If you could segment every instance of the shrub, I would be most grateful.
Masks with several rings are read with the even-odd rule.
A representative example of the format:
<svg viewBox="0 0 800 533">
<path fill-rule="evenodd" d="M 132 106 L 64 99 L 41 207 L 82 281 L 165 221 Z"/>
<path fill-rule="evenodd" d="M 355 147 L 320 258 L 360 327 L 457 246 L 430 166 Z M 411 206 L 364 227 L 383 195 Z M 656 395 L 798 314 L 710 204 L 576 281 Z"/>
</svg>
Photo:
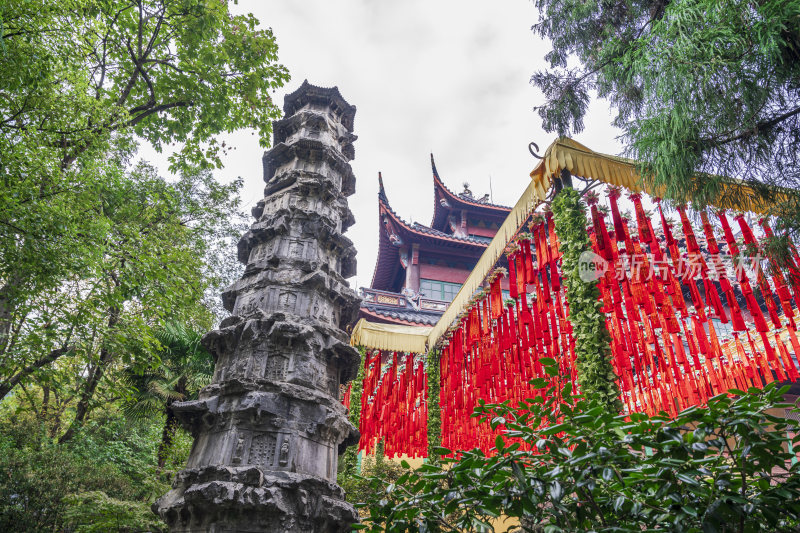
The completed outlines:
<svg viewBox="0 0 800 533">
<path fill-rule="evenodd" d="M 156 452 L 161 433 L 161 419 L 132 424 L 119 414 L 112 411 L 99 416 L 88 424 L 69 443 L 58 445 L 50 438 L 40 423 L 32 417 L 6 414 L 0 422 L 0 531 L 40 532 L 65 531 L 83 532 L 102 531 L 160 531 L 157 518 L 149 510 L 150 502 L 168 490 L 167 474 L 159 475 L 157 471 Z M 172 449 L 173 461 L 182 463 L 190 443 L 182 434 Z"/>
<path fill-rule="evenodd" d="M 144 531 L 152 533 L 167 532 L 166 526 L 153 513 L 147 503 L 110 498 L 107 494 L 101 491 L 93 491 L 68 496 L 65 500 L 68 507 L 65 513 L 65 520 L 69 524 L 70 530 L 76 533 L 105 533 L 109 532 L 128 533 Z"/>
<path fill-rule="evenodd" d="M 118 492 L 129 491 L 129 483 L 112 467 L 99 463 L 93 463 L 76 456 L 68 450 L 53 443 L 33 420 L 20 420 L 17 424 L 4 427 L 0 440 L 0 531 L 21 531 L 32 532 L 61 530 L 64 525 L 64 515 L 67 505 L 63 498 L 68 494 L 81 490 L 114 490 Z"/>
<path fill-rule="evenodd" d="M 787 434 L 797 435 L 797 424 L 770 413 L 790 406 L 781 402 L 784 390 L 772 384 L 763 390 L 737 391 L 712 398 L 706 407 L 694 407 L 683 411 L 674 419 L 641 415 L 617 416 L 597 402 L 571 397 L 569 387 L 562 392 L 569 403 L 558 404 L 549 390 L 551 399 L 533 398 L 512 409 L 508 404 L 480 405 L 473 414 L 494 427 L 505 425 L 505 435 L 496 439 L 496 455 L 488 457 L 479 450 L 462 452 L 459 459 L 445 459 L 408 472 L 392 483 L 374 476 L 369 480 L 375 497 L 368 505 L 369 517 L 358 528 L 373 531 L 457 531 L 491 529 L 490 522 L 501 515 L 516 519 L 515 531 L 628 531 L 721 532 L 796 531 L 800 522 L 800 471 Z M 438 452 L 445 456 L 451 451 L 439 448 Z"/>
<path fill-rule="evenodd" d="M 355 468 L 339 473 L 337 482 L 345 490 L 347 502 L 360 505 L 362 511 L 361 515 L 366 516 L 364 509 L 377 505 L 383 496 L 381 492 L 374 492 L 372 485 L 372 479 L 379 479 L 384 483 L 390 484 L 396 482 L 408 469 L 393 461 L 388 461 L 384 458 L 382 443 L 378 443 L 375 456 L 363 455 L 360 467 L 360 475 L 355 473 Z"/>
</svg>

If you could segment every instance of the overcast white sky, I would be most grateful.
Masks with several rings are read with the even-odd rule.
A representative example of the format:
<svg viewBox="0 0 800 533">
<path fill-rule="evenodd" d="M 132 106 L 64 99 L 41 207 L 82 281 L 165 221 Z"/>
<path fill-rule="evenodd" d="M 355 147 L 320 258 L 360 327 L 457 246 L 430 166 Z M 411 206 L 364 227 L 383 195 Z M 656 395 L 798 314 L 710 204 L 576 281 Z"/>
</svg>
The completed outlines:
<svg viewBox="0 0 800 533">
<path fill-rule="evenodd" d="M 356 193 L 349 201 L 357 222 L 347 233 L 358 249 L 358 272 L 351 286 L 370 286 L 377 250 L 377 173 L 381 170 L 392 207 L 406 220 L 430 224 L 433 206 L 429 153 L 434 154 L 440 176 L 452 190 L 460 191 L 465 180 L 477 196 L 488 193 L 491 176 L 494 203 L 513 205 L 525 187 L 535 163 L 528 151 L 528 143 L 535 140 L 542 150 L 556 137 L 543 131 L 533 107 L 541 102 L 541 95 L 528 83 L 533 72 L 545 66 L 543 58 L 550 46 L 530 31 L 538 16 L 531 0 L 393 0 L 240 0 L 235 10 L 253 12 L 264 27 L 271 27 L 277 38 L 280 60 L 289 70 L 293 79 L 277 96 L 277 102 L 307 79 L 314 85 L 338 86 L 343 97 L 357 108 L 355 123 L 356 157 L 352 164 L 356 177 Z M 255 136 L 247 130 L 230 136 L 228 142 L 236 147 L 216 176 L 223 181 L 240 176 L 246 180 L 242 198 L 246 212 L 263 194 L 260 147 Z M 586 130 L 575 139 L 598 151 L 617 154 L 622 151 L 606 104 L 600 100 L 594 104 L 585 122 Z"/>
</svg>

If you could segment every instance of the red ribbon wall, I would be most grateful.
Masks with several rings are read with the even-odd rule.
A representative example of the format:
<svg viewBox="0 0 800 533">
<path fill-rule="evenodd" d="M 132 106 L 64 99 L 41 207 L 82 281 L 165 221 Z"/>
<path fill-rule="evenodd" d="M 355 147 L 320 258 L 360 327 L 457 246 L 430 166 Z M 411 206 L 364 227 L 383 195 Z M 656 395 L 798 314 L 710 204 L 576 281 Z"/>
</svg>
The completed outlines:
<svg viewBox="0 0 800 533">
<path fill-rule="evenodd" d="M 775 379 L 796 381 L 798 377 L 797 369 L 780 335 L 772 336 L 744 268 L 735 268 L 735 279 L 730 279 L 722 259 L 720 247 L 707 214 L 700 213 L 707 250 L 702 252 L 685 208 L 678 208 L 681 230 L 685 243 L 682 250 L 657 200 L 663 242 L 655 237 L 654 229 L 638 195 L 629 196 L 636 210 L 636 227 L 631 227 L 621 214 L 617 202 L 619 191 L 611 190 L 609 196 L 614 232 L 609 233 L 595 202 L 590 201 L 593 224 L 591 234 L 594 251 L 609 261 L 609 268 L 600 281 L 606 324 L 612 336 L 613 363 L 620 380 L 621 397 L 629 412 L 642 411 L 652 415 L 663 410 L 672 415 L 689 406 L 705 403 L 710 397 L 733 388 L 744 390 L 752 386 L 761 387 Z M 777 270 L 772 279 L 781 296 L 788 336 L 794 348 L 797 342 L 790 291 Z M 775 330 L 783 327 L 764 270 L 757 268 L 758 288 Z M 739 252 L 726 212 L 715 212 L 723 232 L 729 259 L 733 260 Z M 735 355 L 725 354 L 712 318 L 731 326 Z M 758 244 L 745 217 L 738 214 L 735 218 L 751 254 L 756 252 Z M 757 349 L 751 333 L 760 336 L 763 349 Z M 755 331 L 748 330 L 745 315 L 752 321 Z M 745 303 L 745 309 L 741 309 L 735 286 Z M 799 293 L 796 278 L 794 288 L 796 297 Z"/>
<path fill-rule="evenodd" d="M 373 350 L 366 353 L 359 430 L 361 434 L 359 450 L 370 454 L 374 452 L 376 444 L 382 439 L 384 443 L 384 452 L 386 456 L 393 457 L 405 454 L 410 457 L 427 457 L 427 379 L 423 366 L 423 359 L 420 355 Z"/>
<path fill-rule="evenodd" d="M 513 303 L 504 304 L 500 287 L 501 275 L 491 281 L 489 293 L 469 309 L 441 352 L 441 395 L 442 446 L 455 450 L 479 447 L 490 454 L 496 437 L 505 430 L 500 425 L 494 430 L 470 416 L 479 400 L 491 403 L 509 400 L 513 405 L 521 400 L 543 394 L 542 389 L 534 389 L 528 382 L 536 377 L 555 382 L 559 391 L 563 382 L 570 381 L 575 385 L 574 346 L 568 308 L 561 285 L 558 266 L 559 252 L 552 221 L 549 217 L 532 228 L 532 239 L 519 240 L 519 249 L 509 254 L 509 289 Z M 559 376 L 547 376 L 540 360 L 545 357 L 555 360 L 559 367 Z"/>
<path fill-rule="evenodd" d="M 619 190 L 609 189 L 610 229 L 596 199 L 589 199 L 591 223 L 588 229 L 594 251 L 608 267 L 598 280 L 621 398 L 628 412 L 665 413 L 672 414 L 734 388 L 762 387 L 775 379 L 797 381 L 800 375 L 790 352 L 800 354 L 792 303 L 800 309 L 800 258 L 794 249 L 785 273 L 774 267 L 769 274 L 757 268 L 754 288 L 744 268 L 735 269 L 733 277 L 725 262 L 741 254 L 726 212 L 714 212 L 725 243 L 719 242 L 707 212 L 700 213 L 705 249 L 701 249 L 686 210 L 679 207 L 680 229 L 672 227 L 657 201 L 661 235 L 659 239 L 638 195 L 629 195 L 635 209 L 635 221 L 627 220 L 618 209 Z M 578 392 L 572 329 L 569 320 L 569 298 L 561 283 L 559 246 L 550 214 L 532 226 L 531 238 L 518 240 L 519 247 L 508 256 L 511 304 L 503 302 L 499 275 L 491 281 L 489 293 L 468 308 L 440 351 L 442 446 L 455 450 L 479 447 L 490 454 L 496 435 L 505 431 L 500 425 L 495 431 L 470 416 L 480 399 L 488 403 L 520 400 L 544 394 L 527 382 L 540 376 L 560 385 L 569 380 Z M 386 453 L 425 454 L 425 390 L 408 384 L 425 381 L 421 366 L 404 365 L 400 377 L 395 353 L 382 379 L 376 351 L 365 376 L 361 423 L 361 449 L 371 450 L 377 438 L 386 438 Z M 749 255 L 760 247 L 745 216 L 734 216 Z M 548 377 L 540 361 L 545 357 L 556 360 L 561 375 Z M 731 339 L 725 342 L 715 328 L 714 320 L 731 327 Z M 758 221 L 765 236 L 773 235 L 765 220 Z"/>
</svg>

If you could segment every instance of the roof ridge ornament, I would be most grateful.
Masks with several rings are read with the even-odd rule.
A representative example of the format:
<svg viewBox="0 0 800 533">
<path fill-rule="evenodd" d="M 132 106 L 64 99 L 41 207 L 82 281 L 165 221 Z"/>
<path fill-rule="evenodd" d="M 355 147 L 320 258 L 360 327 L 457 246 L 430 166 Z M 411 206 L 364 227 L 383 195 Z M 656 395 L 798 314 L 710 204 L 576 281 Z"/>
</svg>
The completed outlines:
<svg viewBox="0 0 800 533">
<path fill-rule="evenodd" d="M 539 150 L 538 144 L 534 142 L 530 142 L 528 147 L 530 152 L 533 157 L 540 160 L 544 159 L 544 157 L 538 155 Z"/>
<path fill-rule="evenodd" d="M 475 199 L 471 190 L 469 182 L 465 181 L 466 182 L 463 182 L 464 191 L 463 191 L 457 195 L 461 197 L 461 198 L 472 201 L 476 200 Z"/>
</svg>

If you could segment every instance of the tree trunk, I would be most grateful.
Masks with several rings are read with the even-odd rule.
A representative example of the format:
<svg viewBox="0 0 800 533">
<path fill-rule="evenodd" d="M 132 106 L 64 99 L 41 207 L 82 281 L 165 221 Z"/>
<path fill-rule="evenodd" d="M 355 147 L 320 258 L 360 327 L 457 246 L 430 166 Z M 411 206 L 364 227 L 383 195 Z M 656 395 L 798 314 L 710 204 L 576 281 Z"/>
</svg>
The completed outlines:
<svg viewBox="0 0 800 533">
<path fill-rule="evenodd" d="M 69 428 L 59 440 L 59 444 L 66 442 L 73 437 L 75 433 L 83 424 L 90 410 L 90 402 L 98 385 L 104 374 L 105 369 L 111 361 L 112 357 L 110 350 L 103 348 L 97 365 L 93 368 L 85 385 L 79 401 L 77 405 L 75 417 Z"/>
<path fill-rule="evenodd" d="M 15 271 L 11 276 L 10 280 L 0 288 L 0 352 L 4 351 L 8 344 L 14 313 L 14 305 L 12 301 L 13 297 L 13 290 L 20 284 L 21 280 L 19 274 Z"/>
<path fill-rule="evenodd" d="M 96 366 L 91 370 L 76 408 L 75 418 L 68 429 L 61 437 L 58 442 L 61 444 L 71 439 L 77 430 L 81 428 L 90 410 L 90 403 L 96 389 L 103 377 L 105 370 L 110 364 L 113 358 L 113 354 L 106 346 L 101 349 L 99 361 Z M 108 329 L 107 334 L 115 327 L 119 320 L 120 312 L 119 308 L 114 307 L 109 310 Z"/>
<path fill-rule="evenodd" d="M 43 423 L 45 423 L 48 415 L 50 396 L 50 388 L 45 385 L 41 387 L 43 396 L 41 409 L 40 414 L 40 418 Z"/>
<path fill-rule="evenodd" d="M 54 416 L 49 432 L 49 437 L 54 440 L 60 432 L 61 423 L 63 414 L 69 404 L 74 397 L 73 393 L 64 398 L 59 395 L 58 387 L 51 390 L 54 400 L 53 416 Z"/>
<path fill-rule="evenodd" d="M 168 454 L 173 442 L 174 436 L 178 426 L 178 421 L 171 407 L 171 400 L 165 408 L 166 416 L 165 424 L 162 433 L 162 438 L 157 451 L 158 469 L 159 471 L 163 469 L 166 463 Z"/>
</svg>

